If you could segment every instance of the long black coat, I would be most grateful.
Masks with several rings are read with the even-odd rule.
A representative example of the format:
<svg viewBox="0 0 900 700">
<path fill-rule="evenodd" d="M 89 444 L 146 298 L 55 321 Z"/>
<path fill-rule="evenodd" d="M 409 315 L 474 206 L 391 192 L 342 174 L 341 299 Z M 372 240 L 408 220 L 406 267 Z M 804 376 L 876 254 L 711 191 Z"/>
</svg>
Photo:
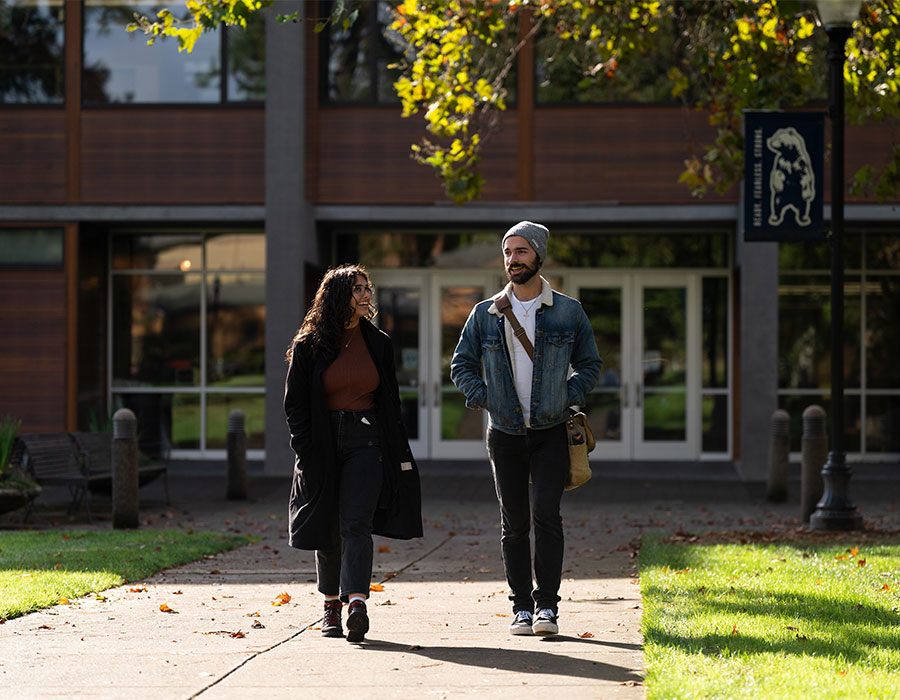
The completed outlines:
<svg viewBox="0 0 900 700">
<path fill-rule="evenodd" d="M 284 408 L 291 436 L 290 441 L 295 457 L 289 508 L 289 543 L 293 548 L 308 550 L 329 548 L 339 542 L 338 521 L 338 471 L 335 464 L 335 447 L 322 375 L 329 363 L 321 359 L 313 360 L 310 346 L 295 342 L 285 384 Z M 378 371 L 380 382 L 375 397 L 384 466 L 383 492 L 373 522 L 373 533 L 396 539 L 408 539 L 422 536 L 421 495 L 418 468 L 410 449 L 405 428 L 402 422 L 392 343 L 388 335 L 363 318 L 359 323 L 363 339 Z"/>
</svg>

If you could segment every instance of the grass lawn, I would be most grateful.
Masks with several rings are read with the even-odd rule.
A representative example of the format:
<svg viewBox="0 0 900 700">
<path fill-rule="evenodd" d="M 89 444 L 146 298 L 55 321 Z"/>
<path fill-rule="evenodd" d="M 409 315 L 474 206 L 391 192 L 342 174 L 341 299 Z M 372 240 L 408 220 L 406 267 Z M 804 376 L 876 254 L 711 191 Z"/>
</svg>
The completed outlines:
<svg viewBox="0 0 900 700">
<path fill-rule="evenodd" d="M 210 533 L 190 533 L 176 530 L 82 531 L 51 530 L 51 531 L 0 532 L 0 619 L 7 619 L 57 604 L 62 600 L 74 598 L 145 578 L 163 569 L 198 560 L 208 555 L 241 547 L 254 539 L 247 536 Z"/>
<path fill-rule="evenodd" d="M 667 539 L 659 533 L 645 533 L 640 555 L 640 578 L 644 603 L 643 626 L 649 698 L 900 698 L 900 545 L 897 540 L 850 533 L 802 537 L 787 542 L 686 542 L 684 536 Z"/>
</svg>

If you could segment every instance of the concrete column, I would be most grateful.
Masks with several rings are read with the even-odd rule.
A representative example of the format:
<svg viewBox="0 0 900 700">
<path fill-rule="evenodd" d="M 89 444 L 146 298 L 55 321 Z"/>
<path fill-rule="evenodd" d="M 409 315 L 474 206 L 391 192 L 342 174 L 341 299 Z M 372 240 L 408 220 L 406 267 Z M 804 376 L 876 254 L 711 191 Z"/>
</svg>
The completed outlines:
<svg viewBox="0 0 900 700">
<path fill-rule="evenodd" d="M 744 480 L 750 482 L 766 482 L 771 415 L 777 407 L 778 317 L 778 252 L 776 243 L 743 243 L 743 232 L 739 230 L 737 248 L 740 277 L 740 366 L 736 368 L 740 379 L 739 424 L 740 456 L 737 462 L 738 469 Z"/>
<path fill-rule="evenodd" d="M 286 371 L 285 352 L 305 313 L 307 301 L 304 297 L 306 263 L 320 264 L 315 225 L 311 208 L 306 197 L 305 164 L 306 152 L 305 85 L 308 76 L 304 22 L 280 24 L 275 20 L 276 14 L 289 14 L 298 10 L 302 16 L 314 5 L 298 0 L 281 0 L 267 10 L 266 55 L 274 58 L 266 63 L 266 134 L 265 177 L 267 258 L 266 263 L 266 335 L 265 380 L 266 386 L 265 473 L 273 475 L 291 474 L 293 460 L 282 404 Z"/>
<path fill-rule="evenodd" d="M 112 462 L 112 524 L 114 529 L 124 529 L 137 528 L 139 524 L 139 488 L 137 434 L 137 423 L 135 414 L 129 408 L 121 408 L 113 415 Z"/>
<path fill-rule="evenodd" d="M 234 409 L 229 413 L 226 443 L 227 451 L 227 481 L 226 498 L 230 500 L 247 500 L 246 448 L 245 413 L 240 409 Z"/>
</svg>

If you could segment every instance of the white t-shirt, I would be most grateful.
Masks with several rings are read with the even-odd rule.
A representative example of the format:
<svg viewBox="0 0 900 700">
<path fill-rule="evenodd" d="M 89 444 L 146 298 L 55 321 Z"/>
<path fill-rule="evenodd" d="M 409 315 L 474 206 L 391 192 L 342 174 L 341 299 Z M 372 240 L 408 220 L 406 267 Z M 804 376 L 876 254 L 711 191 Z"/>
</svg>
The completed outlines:
<svg viewBox="0 0 900 700">
<path fill-rule="evenodd" d="M 523 412 L 523 416 L 526 426 L 530 426 L 530 407 L 532 388 L 533 362 L 522 345 L 517 338 L 513 337 L 512 352 L 516 389 Z M 526 335 L 534 347 L 535 331 L 535 320 L 536 312 L 540 304 L 541 294 L 530 300 L 526 300 L 524 303 L 518 300 L 515 294 L 510 294 L 513 313 L 525 331 Z"/>
</svg>

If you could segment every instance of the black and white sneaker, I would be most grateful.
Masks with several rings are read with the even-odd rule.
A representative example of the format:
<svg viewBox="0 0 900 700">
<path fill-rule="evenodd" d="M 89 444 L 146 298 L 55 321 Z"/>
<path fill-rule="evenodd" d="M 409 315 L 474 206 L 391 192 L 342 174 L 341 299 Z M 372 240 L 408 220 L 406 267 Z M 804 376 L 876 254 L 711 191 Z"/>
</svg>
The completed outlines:
<svg viewBox="0 0 900 700">
<path fill-rule="evenodd" d="M 532 626 L 532 630 L 535 635 L 544 636 L 557 634 L 559 630 L 557 620 L 557 616 L 555 612 L 549 609 L 539 609 L 536 614 Z"/>
<path fill-rule="evenodd" d="M 522 610 L 515 613 L 514 619 L 509 627 L 509 632 L 514 635 L 532 635 L 532 624 L 533 620 L 532 613 L 528 611 Z"/>
</svg>

